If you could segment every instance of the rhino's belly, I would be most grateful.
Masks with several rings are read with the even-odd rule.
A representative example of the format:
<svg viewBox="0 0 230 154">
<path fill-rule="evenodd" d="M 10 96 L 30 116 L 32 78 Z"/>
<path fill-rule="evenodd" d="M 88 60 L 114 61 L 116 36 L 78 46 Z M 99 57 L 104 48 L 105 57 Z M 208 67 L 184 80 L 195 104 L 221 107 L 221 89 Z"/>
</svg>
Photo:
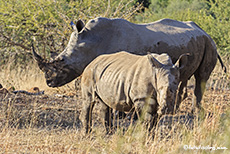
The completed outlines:
<svg viewBox="0 0 230 154">
<path fill-rule="evenodd" d="M 129 104 L 125 101 L 120 101 L 118 102 L 112 102 L 108 103 L 108 107 L 109 106 L 114 109 L 118 111 L 127 112 L 129 112 L 133 107 L 134 106 Z"/>
<path fill-rule="evenodd" d="M 97 86 L 97 90 L 96 90 L 98 95 L 105 104 L 114 109 L 119 111 L 123 111 L 127 112 L 131 110 L 133 106 L 133 104 L 130 99 L 129 97 L 123 88 L 116 89 L 116 88 L 108 86 L 102 85 L 101 86 Z"/>
<path fill-rule="evenodd" d="M 133 105 L 128 99 L 124 98 L 124 95 L 123 98 L 119 98 L 119 95 L 113 94 L 115 95 L 113 95 L 106 93 L 102 94 L 100 93 L 98 94 L 101 99 L 103 102 L 104 103 L 109 106 L 109 107 L 119 111 L 128 112 L 133 108 Z"/>
</svg>

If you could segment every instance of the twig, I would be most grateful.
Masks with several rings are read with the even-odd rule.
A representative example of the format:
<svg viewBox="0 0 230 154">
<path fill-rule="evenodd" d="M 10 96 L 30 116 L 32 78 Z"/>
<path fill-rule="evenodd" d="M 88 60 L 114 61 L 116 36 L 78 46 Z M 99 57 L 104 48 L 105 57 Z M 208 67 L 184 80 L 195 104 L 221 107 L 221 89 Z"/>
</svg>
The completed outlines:
<svg viewBox="0 0 230 154">
<path fill-rule="evenodd" d="M 8 37 L 6 35 L 5 36 L 1 30 L 0 32 L 1 36 L 6 39 L 7 43 L 14 46 L 18 46 L 26 50 L 31 50 L 31 48 L 29 48 L 22 44 L 18 43 L 17 43 L 13 41 Z"/>
</svg>

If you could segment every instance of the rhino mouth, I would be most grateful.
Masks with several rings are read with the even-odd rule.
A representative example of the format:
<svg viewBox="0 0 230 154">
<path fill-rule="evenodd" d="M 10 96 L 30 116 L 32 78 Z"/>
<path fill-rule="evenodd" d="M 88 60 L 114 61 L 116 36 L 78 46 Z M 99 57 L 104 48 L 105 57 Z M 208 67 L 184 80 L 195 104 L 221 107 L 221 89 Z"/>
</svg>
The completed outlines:
<svg viewBox="0 0 230 154">
<path fill-rule="evenodd" d="M 63 86 L 59 83 L 60 84 L 56 84 L 58 83 L 53 80 L 46 80 L 46 82 L 48 86 L 53 88 Z"/>
<path fill-rule="evenodd" d="M 76 78 L 82 74 L 77 73 L 74 69 L 73 69 L 65 67 L 65 69 L 62 69 L 57 72 L 55 72 L 56 76 L 46 77 L 46 82 L 49 87 L 60 87 L 72 81 Z"/>
</svg>

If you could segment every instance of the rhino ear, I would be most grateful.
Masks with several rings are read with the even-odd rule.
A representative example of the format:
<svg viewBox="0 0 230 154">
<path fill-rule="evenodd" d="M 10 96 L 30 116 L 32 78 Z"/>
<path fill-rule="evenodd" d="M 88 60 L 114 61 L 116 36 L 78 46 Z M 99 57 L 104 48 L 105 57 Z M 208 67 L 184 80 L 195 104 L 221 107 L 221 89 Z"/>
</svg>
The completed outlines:
<svg viewBox="0 0 230 154">
<path fill-rule="evenodd" d="M 188 59 L 188 56 L 191 54 L 187 53 L 184 53 L 186 54 L 182 54 L 174 65 L 174 67 L 181 69 L 185 67 L 187 63 Z"/>
<path fill-rule="evenodd" d="M 76 26 L 79 33 L 85 26 L 84 22 L 82 20 L 78 20 L 76 23 Z"/>
<path fill-rule="evenodd" d="M 155 59 L 149 52 L 147 56 L 150 63 L 153 67 L 155 67 L 159 68 L 163 67 L 163 64 L 161 63 L 156 59 Z"/>
</svg>

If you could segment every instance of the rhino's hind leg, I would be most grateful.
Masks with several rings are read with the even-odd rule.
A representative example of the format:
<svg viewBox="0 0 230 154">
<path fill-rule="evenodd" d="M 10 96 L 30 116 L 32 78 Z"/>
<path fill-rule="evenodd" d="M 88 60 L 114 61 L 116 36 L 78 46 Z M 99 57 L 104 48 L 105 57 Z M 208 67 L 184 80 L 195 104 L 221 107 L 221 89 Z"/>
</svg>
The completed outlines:
<svg viewBox="0 0 230 154">
<path fill-rule="evenodd" d="M 196 81 L 196 83 L 194 93 L 195 97 L 193 99 L 193 103 L 192 112 L 194 112 L 195 108 L 200 109 L 198 110 L 203 110 L 202 105 L 201 107 L 201 102 L 203 95 L 205 91 L 205 88 L 207 80 L 201 78 L 197 75 L 195 75 Z"/>
<path fill-rule="evenodd" d="M 195 101 L 193 98 L 193 102 L 195 102 L 195 104 L 193 103 L 197 109 L 202 110 L 204 109 L 201 107 L 201 103 L 202 97 L 205 91 L 205 87 L 206 83 L 210 76 L 216 64 L 218 55 L 216 49 L 216 48 L 210 40 L 209 39 L 211 38 L 205 38 L 207 39 L 205 47 L 205 50 L 202 61 L 201 62 L 199 67 L 194 74 L 196 81 L 194 93 L 195 95 Z M 194 108 L 193 109 L 194 111 Z"/>
<path fill-rule="evenodd" d="M 202 106 L 201 108 L 201 103 L 202 97 L 205 91 L 206 85 L 206 83 L 210 76 L 216 64 L 216 59 L 214 55 L 210 54 L 205 54 L 205 56 L 201 64 L 194 74 L 195 78 L 195 88 L 194 92 L 195 98 L 193 100 L 193 112 L 195 107 L 199 110 L 203 110 Z"/>
</svg>

